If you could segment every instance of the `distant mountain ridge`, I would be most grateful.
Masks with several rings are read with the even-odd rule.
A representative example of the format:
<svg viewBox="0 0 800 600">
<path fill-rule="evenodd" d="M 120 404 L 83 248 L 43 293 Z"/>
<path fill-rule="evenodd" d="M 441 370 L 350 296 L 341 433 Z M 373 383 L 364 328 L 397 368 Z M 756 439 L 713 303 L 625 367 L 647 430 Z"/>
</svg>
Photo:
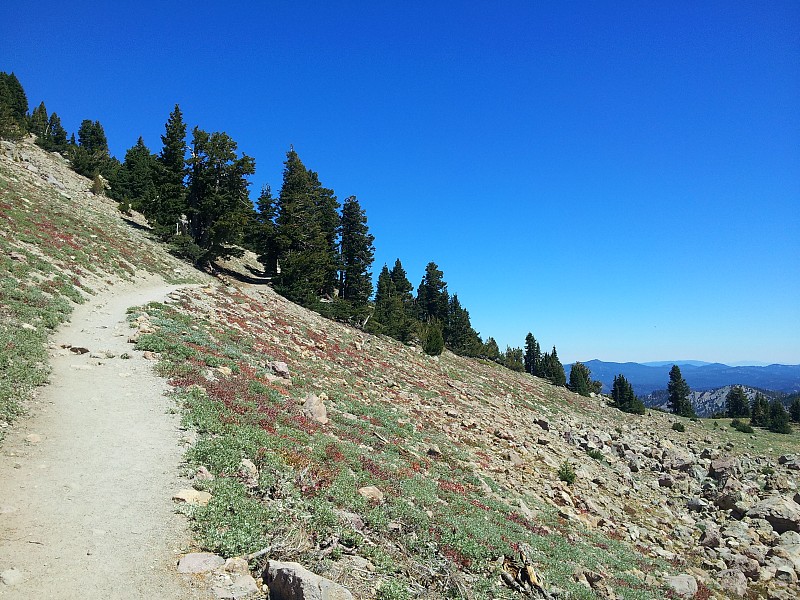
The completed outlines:
<svg viewBox="0 0 800 600">
<path fill-rule="evenodd" d="M 734 385 L 727 385 L 720 388 L 702 391 L 691 391 L 690 400 L 697 415 L 701 417 L 710 417 L 718 413 L 724 413 L 726 409 L 726 398 Z M 669 411 L 668 393 L 665 389 L 655 391 L 641 398 L 646 406 Z M 750 404 L 757 394 L 760 393 L 769 399 L 785 397 L 784 393 L 745 386 L 741 386 Z"/>
<path fill-rule="evenodd" d="M 694 364 L 702 361 L 668 361 L 646 364 L 630 362 L 625 363 L 607 362 L 594 359 L 583 363 L 590 369 L 593 379 L 603 382 L 603 392 L 609 392 L 615 376 L 622 374 L 632 385 L 636 394 L 642 396 L 657 390 L 665 390 L 669 379 L 669 372 L 673 364 L 679 364 L 684 378 L 693 391 L 702 391 L 715 389 L 730 385 L 740 385 L 788 393 L 800 392 L 800 365 L 731 366 L 720 363 L 703 363 L 698 366 Z M 571 365 L 564 365 L 568 372 Z"/>
</svg>

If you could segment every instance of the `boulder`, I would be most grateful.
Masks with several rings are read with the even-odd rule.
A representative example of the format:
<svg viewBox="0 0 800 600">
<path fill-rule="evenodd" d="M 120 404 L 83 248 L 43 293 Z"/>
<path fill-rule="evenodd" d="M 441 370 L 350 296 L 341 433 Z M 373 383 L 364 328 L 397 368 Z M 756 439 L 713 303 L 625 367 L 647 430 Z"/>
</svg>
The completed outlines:
<svg viewBox="0 0 800 600">
<path fill-rule="evenodd" d="M 698 586 L 694 576 L 687 574 L 681 574 L 674 576 L 669 576 L 665 578 L 665 584 L 678 596 L 682 598 L 692 598 L 698 593 Z"/>
<path fill-rule="evenodd" d="M 742 572 L 736 569 L 727 569 L 718 573 L 716 576 L 717 581 L 723 591 L 730 597 L 745 597 L 748 588 L 746 577 Z"/>
<path fill-rule="evenodd" d="M 290 372 L 288 366 L 285 362 L 279 361 L 273 361 L 268 364 L 273 373 L 279 377 L 286 379 L 290 379 Z"/>
<path fill-rule="evenodd" d="M 720 546 L 721 542 L 721 535 L 719 530 L 714 524 L 707 523 L 706 527 L 701 536 L 699 542 L 701 546 L 712 548 L 716 548 Z"/>
<path fill-rule="evenodd" d="M 206 573 L 222 567 L 225 563 L 225 559 L 215 554 L 203 552 L 197 553 L 190 553 L 183 556 L 180 560 L 177 569 L 179 573 L 190 574 Z"/>
<path fill-rule="evenodd" d="M 383 501 L 384 496 L 380 489 L 375 486 L 365 486 L 358 489 L 358 493 L 363 497 L 369 501 L 373 501 L 379 503 Z"/>
<path fill-rule="evenodd" d="M 271 560 L 264 571 L 262 577 L 268 588 L 270 600 L 353 600 L 352 594 L 344 587 L 328 579 L 322 577 L 309 571 L 297 563 L 289 562 L 282 562 Z"/>
<path fill-rule="evenodd" d="M 308 394 L 305 398 L 302 411 L 310 418 L 320 424 L 324 425 L 328 423 L 327 412 L 323 399 L 314 394 Z"/>
<path fill-rule="evenodd" d="M 734 474 L 738 468 L 738 462 L 734 457 L 726 456 L 711 460 L 709 475 L 718 480 L 722 479 L 724 477 Z"/>
<path fill-rule="evenodd" d="M 782 496 L 773 496 L 758 503 L 747 512 L 747 516 L 753 518 L 762 518 L 769 522 L 775 532 L 779 534 L 789 531 L 800 532 L 800 506 L 791 500 Z"/>
</svg>

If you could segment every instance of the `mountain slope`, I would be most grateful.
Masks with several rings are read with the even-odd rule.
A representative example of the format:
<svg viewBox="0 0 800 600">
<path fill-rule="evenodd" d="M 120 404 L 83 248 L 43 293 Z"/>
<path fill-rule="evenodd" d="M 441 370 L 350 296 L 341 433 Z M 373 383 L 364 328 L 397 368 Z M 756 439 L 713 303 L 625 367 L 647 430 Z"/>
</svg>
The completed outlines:
<svg viewBox="0 0 800 600">
<path fill-rule="evenodd" d="M 738 572 L 752 596 L 790 597 L 796 588 L 792 537 L 778 532 L 784 525 L 757 518 L 762 501 L 796 506 L 798 461 L 778 458 L 796 448 L 797 437 L 758 432 L 752 437 L 702 421 L 690 421 L 659 413 L 638 417 L 610 409 L 603 398 L 584 398 L 530 376 L 446 352 L 436 359 L 423 354 L 420 349 L 323 319 L 275 294 L 270 288 L 228 281 L 228 286 L 181 289 L 172 293 L 168 301 L 135 308 L 129 315 L 135 350 L 157 360 L 156 372 L 167 379 L 195 441 L 186 458 L 196 488 L 212 494 L 207 506 L 186 507 L 200 545 L 225 557 L 258 554 L 249 564 L 257 576 L 268 560 L 292 560 L 347 586 L 356 598 L 520 598 L 539 581 L 540 597 L 637 599 L 671 597 L 682 580 L 699 584 L 698 597 L 729 597 L 729 569 Z M 33 173 L 16 162 L 5 182 L 1 215 L 20 215 L 3 221 L 4 239 L 25 239 L 26 256 L 44 256 L 42 268 L 69 269 L 85 242 L 92 250 L 74 285 L 103 278 L 112 271 L 118 246 L 130 248 L 127 265 L 141 261 L 176 269 L 163 249 L 114 219 L 113 211 L 86 212 L 70 222 L 80 203 L 59 205 L 57 196 L 28 210 L 25 199 L 36 203 L 43 188 L 31 185 Z M 17 232 L 17 223 L 40 222 L 53 213 L 81 240 L 65 251 L 57 235 L 36 235 L 33 226 Z M 718 528 L 721 547 L 701 544 L 708 530 Z"/>
</svg>

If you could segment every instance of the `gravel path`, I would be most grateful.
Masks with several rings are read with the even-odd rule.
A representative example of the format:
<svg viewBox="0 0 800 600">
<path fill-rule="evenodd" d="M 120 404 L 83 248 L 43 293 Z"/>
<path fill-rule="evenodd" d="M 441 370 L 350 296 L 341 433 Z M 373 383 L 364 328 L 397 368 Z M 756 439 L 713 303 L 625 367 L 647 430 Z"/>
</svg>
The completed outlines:
<svg viewBox="0 0 800 600">
<path fill-rule="evenodd" d="M 178 416 L 170 413 L 171 401 L 164 397 L 165 383 L 152 374 L 152 365 L 126 343 L 130 331 L 124 317 L 128 307 L 164 299 L 172 288 L 155 279 L 133 285 L 118 285 L 77 307 L 70 322 L 55 335 L 56 349 L 52 351 L 52 383 L 41 390 L 28 418 L 10 433 L 0 451 L 0 599 L 201 598 L 197 583 L 180 577 L 174 568 L 180 552 L 190 544 L 185 521 L 173 512 L 171 495 L 186 484 L 177 477 L 181 454 Z M 91 352 L 79 356 L 59 347 L 64 344 L 87 348 Z M 128 360 L 120 358 L 126 351 L 132 356 Z"/>
</svg>

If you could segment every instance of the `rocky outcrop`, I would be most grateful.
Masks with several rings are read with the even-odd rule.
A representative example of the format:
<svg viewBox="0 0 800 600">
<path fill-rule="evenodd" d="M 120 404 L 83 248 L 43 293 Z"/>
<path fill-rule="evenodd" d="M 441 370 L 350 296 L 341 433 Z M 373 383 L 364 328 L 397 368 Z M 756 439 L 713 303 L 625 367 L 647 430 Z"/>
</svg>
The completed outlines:
<svg viewBox="0 0 800 600">
<path fill-rule="evenodd" d="M 352 594 L 344 587 L 330 580 L 315 574 L 295 562 L 282 562 L 271 560 L 264 571 L 262 577 L 269 590 L 270 600 L 353 600 Z"/>
</svg>

